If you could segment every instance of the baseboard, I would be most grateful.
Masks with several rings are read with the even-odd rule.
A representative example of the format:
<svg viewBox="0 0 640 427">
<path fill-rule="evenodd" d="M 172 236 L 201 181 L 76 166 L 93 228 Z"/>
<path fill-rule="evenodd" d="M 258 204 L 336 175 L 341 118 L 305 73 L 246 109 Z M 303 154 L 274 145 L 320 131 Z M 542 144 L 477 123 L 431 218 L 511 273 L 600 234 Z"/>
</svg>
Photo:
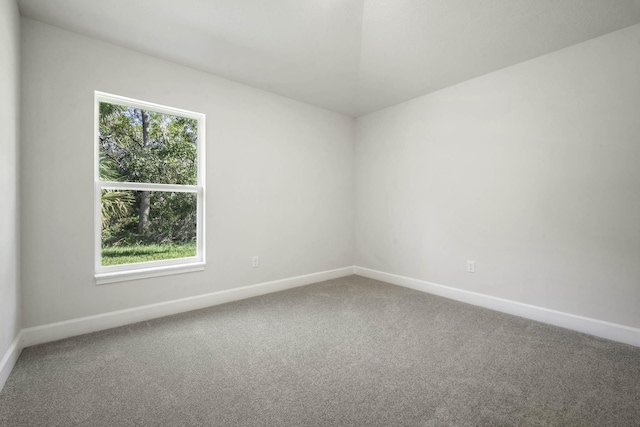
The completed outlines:
<svg viewBox="0 0 640 427">
<path fill-rule="evenodd" d="M 355 274 L 455 300 L 490 309 L 545 323 L 584 333 L 611 340 L 635 346 L 640 347 L 640 329 L 623 325 L 571 314 L 500 298 L 441 285 L 421 280 L 383 272 L 367 268 L 355 266 L 353 270 Z"/>
<path fill-rule="evenodd" d="M 346 267 L 338 269 L 326 271 L 226 290 L 122 310 L 33 327 L 22 329 L 22 346 L 26 347 L 125 325 L 212 306 L 293 288 L 331 279 L 347 276 L 353 274 L 354 267 Z"/>
<path fill-rule="evenodd" d="M 23 348 L 22 343 L 22 332 L 20 331 L 15 338 L 9 347 L 7 351 L 0 362 L 0 391 L 2 390 L 18 359 Z"/>
</svg>

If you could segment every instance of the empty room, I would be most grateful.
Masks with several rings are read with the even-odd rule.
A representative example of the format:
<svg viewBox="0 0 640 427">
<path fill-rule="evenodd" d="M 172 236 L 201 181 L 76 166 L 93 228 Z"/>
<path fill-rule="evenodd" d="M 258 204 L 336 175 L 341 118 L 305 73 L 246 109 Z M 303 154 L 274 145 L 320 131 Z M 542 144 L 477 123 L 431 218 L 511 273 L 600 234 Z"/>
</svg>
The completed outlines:
<svg viewBox="0 0 640 427">
<path fill-rule="evenodd" d="M 640 0 L 0 0 L 0 426 L 640 426 Z"/>
</svg>

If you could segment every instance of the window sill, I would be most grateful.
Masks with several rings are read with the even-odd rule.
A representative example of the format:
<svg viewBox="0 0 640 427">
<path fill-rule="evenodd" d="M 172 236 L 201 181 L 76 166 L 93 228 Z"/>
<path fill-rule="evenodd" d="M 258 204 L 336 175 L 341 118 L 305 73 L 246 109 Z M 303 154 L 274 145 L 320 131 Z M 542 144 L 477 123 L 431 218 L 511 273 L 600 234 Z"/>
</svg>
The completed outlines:
<svg viewBox="0 0 640 427">
<path fill-rule="evenodd" d="M 118 282 L 135 280 L 162 276 L 201 271 L 205 269 L 205 262 L 198 262 L 188 264 L 136 269 L 137 270 L 122 271 L 103 273 L 95 273 L 95 280 L 98 285 Z"/>
</svg>

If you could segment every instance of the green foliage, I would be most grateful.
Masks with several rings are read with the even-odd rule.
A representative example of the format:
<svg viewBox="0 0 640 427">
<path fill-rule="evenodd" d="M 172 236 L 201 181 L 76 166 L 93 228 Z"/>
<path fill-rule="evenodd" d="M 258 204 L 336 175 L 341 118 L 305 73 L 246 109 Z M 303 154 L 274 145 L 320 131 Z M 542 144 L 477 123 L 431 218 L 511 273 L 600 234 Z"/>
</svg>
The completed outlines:
<svg viewBox="0 0 640 427">
<path fill-rule="evenodd" d="M 129 246 L 120 246 L 103 248 L 102 253 L 102 265 L 106 266 L 151 261 L 180 258 L 191 257 L 196 255 L 196 242 L 181 244 L 164 244 L 160 245 L 156 244 Z"/>
<path fill-rule="evenodd" d="M 197 120 L 101 102 L 100 107 L 99 129 L 100 133 L 100 179 L 106 181 L 117 181 L 193 185 L 197 184 Z M 182 244 L 195 241 L 196 236 L 196 226 L 197 198 L 195 193 L 150 192 L 150 199 L 148 216 L 141 208 L 142 192 L 104 190 L 102 200 L 102 212 L 103 216 L 102 239 L 103 248 L 121 245 L 150 244 Z M 148 124 L 147 133 L 143 131 L 143 121 Z M 145 227 L 138 226 L 144 221 Z"/>
<path fill-rule="evenodd" d="M 150 223 L 149 234 L 153 236 L 153 241 L 158 243 L 181 242 L 188 242 L 196 238 L 197 206 L 197 196 L 193 193 L 185 193 L 153 192 L 151 196 Z"/>
<path fill-rule="evenodd" d="M 102 195 L 102 225 L 103 229 L 119 219 L 125 218 L 131 214 L 134 200 L 130 192 L 113 190 L 103 190 Z M 115 163 L 109 158 L 101 155 L 99 167 L 101 176 L 105 176 L 111 181 L 118 181 L 122 179 L 117 170 Z"/>
<path fill-rule="evenodd" d="M 104 190 L 102 194 L 102 223 L 103 227 L 107 226 L 113 222 L 128 217 L 132 211 L 131 207 L 134 201 L 134 199 L 129 192 L 114 190 Z"/>
<path fill-rule="evenodd" d="M 121 218 L 111 218 L 106 222 L 103 216 L 102 237 L 102 243 L 103 251 L 105 248 L 125 245 L 135 245 L 144 244 L 146 240 L 142 236 L 138 236 L 136 232 L 137 230 L 138 219 L 135 212 L 134 213 Z M 127 193 L 135 200 L 131 192 Z"/>
</svg>

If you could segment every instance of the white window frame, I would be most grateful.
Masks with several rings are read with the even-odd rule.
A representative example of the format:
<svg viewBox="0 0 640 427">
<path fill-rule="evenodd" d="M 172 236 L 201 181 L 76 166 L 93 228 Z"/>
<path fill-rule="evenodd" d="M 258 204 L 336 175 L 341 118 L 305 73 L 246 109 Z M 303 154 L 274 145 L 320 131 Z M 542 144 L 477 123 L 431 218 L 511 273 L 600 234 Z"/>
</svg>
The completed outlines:
<svg viewBox="0 0 640 427">
<path fill-rule="evenodd" d="M 95 91 L 94 96 L 94 217 L 95 243 L 95 279 L 97 284 L 101 284 L 203 270 L 206 264 L 205 249 L 205 115 L 203 114 L 102 92 Z M 100 180 L 99 167 L 100 149 L 99 138 L 99 106 L 101 102 L 148 110 L 155 112 L 194 119 L 198 121 L 197 150 L 197 185 L 186 185 L 128 182 L 113 182 Z M 196 231 L 197 251 L 196 256 L 192 257 L 107 266 L 102 266 L 102 215 L 101 211 L 102 197 L 102 190 L 114 190 L 187 192 L 197 194 L 197 220 Z"/>
</svg>

